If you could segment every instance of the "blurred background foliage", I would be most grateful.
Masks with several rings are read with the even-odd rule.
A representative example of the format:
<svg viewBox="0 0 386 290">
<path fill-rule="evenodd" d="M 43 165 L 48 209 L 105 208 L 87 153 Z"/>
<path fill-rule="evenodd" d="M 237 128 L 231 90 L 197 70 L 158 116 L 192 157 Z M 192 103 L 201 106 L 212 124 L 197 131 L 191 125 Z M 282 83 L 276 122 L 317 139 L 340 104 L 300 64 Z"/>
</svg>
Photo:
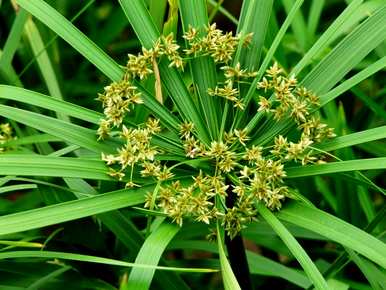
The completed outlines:
<svg viewBox="0 0 386 290">
<path fill-rule="evenodd" d="M 47 51 L 62 95 L 65 100 L 100 112 L 102 106 L 94 99 L 110 81 L 87 60 L 38 20 L 28 17 L 26 27 L 21 37 L 15 56 L 9 65 L 0 64 L 0 83 L 18 86 L 49 95 L 44 74 L 37 62 L 37 52 L 41 58 L 45 53 L 35 47 L 37 34 L 30 33 L 36 28 Z M 68 266 L 62 268 L 62 261 L 56 260 L 46 263 L 44 259 L 31 259 L 30 262 L 0 260 L 0 289 L 25 289 L 26 285 L 30 285 L 29 289 L 116 289 L 118 281 L 127 279 L 127 269 L 107 265 L 77 262 L 68 262 Z M 61 13 L 117 62 L 125 65 L 128 53 L 137 53 L 141 46 L 117 1 L 103 0 L 46 0 L 49 4 Z M 350 175 L 341 174 L 325 177 L 297 179 L 295 187 L 320 208 L 363 229 L 377 212 L 384 210 L 385 201 L 380 193 L 352 181 Z M 113 234 L 93 218 L 85 218 L 38 230 L 15 234 L 7 238 L 25 241 L 25 247 L 40 247 L 45 240 L 48 250 L 70 252 L 133 261 L 137 252 L 128 252 Z M 385 125 L 386 113 L 385 69 L 383 69 L 342 95 L 323 109 L 323 114 L 330 126 L 335 128 L 337 136 Z M 295 66 L 319 36 L 340 14 L 350 1 L 336 0 L 305 1 L 298 17 L 286 34 L 275 55 L 275 59 L 288 71 Z M 66 200 L 65 191 L 59 188 L 51 195 L 53 188 L 42 185 L 37 188 L 17 191 L 10 194 L 0 193 L 0 216 Z M 262 222 L 248 228 L 244 234 L 248 249 L 290 267 L 297 267 L 297 263 L 282 241 Z M 195 224 L 186 224 L 169 246 L 167 257 L 171 265 L 188 265 L 197 267 L 218 265 L 210 251 L 189 250 L 178 237 L 190 238 L 204 237 L 207 233 L 205 228 Z M 338 246 L 295 226 L 293 231 L 301 241 L 302 246 L 321 269 L 327 269 L 341 251 Z M 208 10 L 213 22 L 225 31 L 236 31 L 236 25 L 242 2 L 226 0 L 218 4 L 212 0 L 208 0 Z M 287 268 L 272 266 L 272 272 L 267 274 L 258 266 L 250 265 L 253 274 L 262 274 L 255 280 L 255 286 L 261 289 L 298 289 L 300 285 L 307 285 L 304 275 L 299 274 L 298 283 L 291 284 L 275 276 L 286 276 Z M 334 154 L 343 160 L 386 156 L 386 147 L 384 141 L 375 141 L 352 148 L 337 150 Z M 7 0 L 0 2 L 0 48 L 4 47 L 19 8 Z M 293 0 L 275 1 L 264 49 L 269 47 L 293 2 Z M 347 289 L 347 284 L 353 289 L 371 289 L 362 273 L 355 264 L 350 263 L 339 275 L 341 281 L 348 283 L 341 286 L 338 281 L 335 289 Z M 366 1 L 331 44 L 331 48 L 350 32 L 356 25 L 382 5 L 384 0 Z M 184 279 L 194 289 L 222 289 L 221 274 L 183 274 Z M 170 27 L 163 28 L 173 32 L 173 7 L 169 6 L 166 0 L 149 0 L 149 5 L 164 6 L 163 13 L 157 13 L 158 19 L 157 25 L 161 28 L 166 21 Z M 386 43 L 384 42 L 363 60 L 347 75 L 346 79 L 386 55 Z M 366 173 L 367 177 L 380 186 L 385 186 L 385 177 L 382 170 L 374 170 Z M 374 207 L 367 216 L 360 207 L 363 196 L 371 196 Z M 135 211 L 121 210 L 122 214 L 132 218 L 139 229 L 146 225 Z M 24 135 L 29 129 L 11 121 L 18 135 Z M 385 222 L 378 224 L 378 237 L 384 239 Z M 158 289 L 165 272 L 157 272 L 158 278 L 153 289 Z M 115 190 L 111 185 L 100 183 L 102 192 Z M 0 252 L 20 245 L 14 244 L 0 245 Z M 299 79 L 312 69 L 312 64 L 301 72 Z M 374 275 L 379 275 L 385 279 L 385 271 L 375 270 Z M 315 63 L 330 51 L 326 50 L 315 59 Z M 40 152 L 53 150 L 41 144 Z M 375 267 L 364 259 L 363 267 Z M 30 150 L 36 150 L 40 145 L 30 145 Z M 62 147 L 61 143 L 53 144 L 53 149 Z M 297 277 L 294 269 L 289 276 Z M 51 178 L 40 181 L 52 182 Z M 179 24 L 177 34 L 181 34 Z M 37 244 L 28 242 L 39 240 Z"/>
</svg>

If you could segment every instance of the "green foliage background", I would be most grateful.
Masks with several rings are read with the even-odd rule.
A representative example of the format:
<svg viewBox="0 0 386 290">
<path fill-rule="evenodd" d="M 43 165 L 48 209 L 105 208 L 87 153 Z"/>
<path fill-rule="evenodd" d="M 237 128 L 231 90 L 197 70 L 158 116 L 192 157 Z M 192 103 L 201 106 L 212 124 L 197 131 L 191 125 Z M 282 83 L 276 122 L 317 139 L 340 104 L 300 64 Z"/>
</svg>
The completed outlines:
<svg viewBox="0 0 386 290">
<path fill-rule="evenodd" d="M 106 167 L 100 159 L 100 152 L 112 152 L 115 143 L 97 142 L 95 133 L 102 114 L 100 104 L 94 99 L 106 84 L 121 77 L 128 53 L 137 53 L 142 45 L 149 47 L 160 32 L 182 34 L 182 24 L 204 25 L 207 16 L 225 30 L 254 32 L 252 49 L 243 52 L 242 58 L 245 64 L 257 70 L 260 77 L 274 59 L 289 72 L 296 74 L 301 83 L 319 95 L 323 104 L 322 114 L 329 126 L 334 127 L 338 137 L 319 147 L 335 156 L 328 164 L 288 169 L 288 182 L 299 190 L 299 200 L 288 202 L 280 212 L 273 213 L 260 206 L 258 220 L 243 232 L 251 276 L 255 289 L 311 289 L 312 283 L 319 289 L 384 289 L 386 282 L 384 171 L 386 164 L 385 127 L 386 5 L 383 0 L 355 1 L 300 0 L 264 1 L 257 0 L 209 2 L 190 0 L 172 1 L 161 0 L 71 1 L 16 0 L 0 2 L 0 111 L 1 123 L 9 122 L 18 138 L 2 145 L 13 150 L 0 153 L 0 289 L 212 289 L 235 289 L 239 287 L 230 267 L 222 239 L 215 243 L 206 241 L 207 229 L 205 225 L 188 222 L 181 228 L 159 215 L 155 218 L 148 237 L 145 232 L 148 213 L 140 209 L 145 195 L 154 185 L 137 189 L 123 189 L 106 174 Z M 192 67 L 195 82 L 202 83 L 211 78 L 209 65 L 204 62 Z M 170 73 L 168 89 L 174 102 L 179 102 L 179 77 Z M 258 137 L 260 141 L 278 134 L 287 124 L 268 129 Z M 159 110 L 155 104 L 146 110 Z M 184 111 L 193 109 L 184 103 Z M 207 69 L 198 71 L 198 65 Z"/>
</svg>

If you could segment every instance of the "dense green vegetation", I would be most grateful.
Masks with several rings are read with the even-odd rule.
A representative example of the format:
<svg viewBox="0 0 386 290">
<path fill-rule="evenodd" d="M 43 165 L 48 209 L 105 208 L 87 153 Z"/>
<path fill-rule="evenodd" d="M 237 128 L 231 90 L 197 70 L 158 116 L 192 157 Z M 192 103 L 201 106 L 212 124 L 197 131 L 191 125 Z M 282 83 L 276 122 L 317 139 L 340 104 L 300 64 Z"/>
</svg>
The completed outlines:
<svg viewBox="0 0 386 290">
<path fill-rule="evenodd" d="M 244 1 L 164 0 L 75 1 L 71 0 L 0 0 L 0 230 L 0 289 L 337 289 L 384 289 L 386 282 L 385 208 L 384 171 L 386 167 L 385 125 L 386 5 L 384 0 L 323 1 L 319 0 Z"/>
</svg>

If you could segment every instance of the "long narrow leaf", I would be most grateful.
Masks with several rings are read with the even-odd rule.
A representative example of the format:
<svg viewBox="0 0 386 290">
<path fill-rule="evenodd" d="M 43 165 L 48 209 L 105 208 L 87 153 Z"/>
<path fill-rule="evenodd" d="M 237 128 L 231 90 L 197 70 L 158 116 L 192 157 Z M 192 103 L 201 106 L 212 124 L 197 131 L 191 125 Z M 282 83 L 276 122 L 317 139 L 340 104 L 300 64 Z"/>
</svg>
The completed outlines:
<svg viewBox="0 0 386 290">
<path fill-rule="evenodd" d="M 66 157 L 56 157 L 36 155 L 20 155 L 2 154 L 0 161 L 0 175 L 34 176 L 70 177 L 103 180 L 114 180 L 106 174 L 108 170 L 103 161 Z"/>
<path fill-rule="evenodd" d="M 145 241 L 142 246 L 134 263 L 150 265 L 156 267 L 158 264 L 162 254 L 169 243 L 178 232 L 180 228 L 176 225 L 171 224 L 167 222 L 165 222 L 155 229 Z M 154 275 L 155 269 L 146 269 L 134 268 L 130 274 L 127 284 L 127 289 L 134 290 L 149 289 Z"/>
<path fill-rule="evenodd" d="M 317 147 L 325 151 L 331 151 L 351 146 L 382 139 L 386 138 L 386 126 L 379 127 L 367 130 L 346 135 L 335 138 L 330 141 L 323 143 Z"/>
<path fill-rule="evenodd" d="M 87 129 L 83 127 L 54 118 L 46 116 L 25 110 L 19 109 L 4 105 L 0 105 L 0 115 L 44 132 L 61 139 L 70 143 L 75 144 L 98 153 L 103 152 L 112 152 L 114 148 L 106 144 L 97 142 L 96 132 L 93 130 Z"/>
<path fill-rule="evenodd" d="M 255 71 L 259 66 L 261 54 L 263 49 L 265 38 L 267 31 L 273 5 L 273 0 L 261 1 L 248 0 L 243 2 L 238 28 L 238 33 L 243 33 L 244 35 L 248 33 L 253 33 L 251 42 L 249 46 L 242 49 L 240 59 L 242 66 L 250 71 Z"/>
<path fill-rule="evenodd" d="M 31 91 L 26 89 L 10 86 L 4 85 L 0 85 L 0 98 L 3 99 L 16 101 L 25 103 L 47 109 L 70 116 L 86 121 L 96 124 L 98 124 L 100 120 L 104 115 L 100 113 L 87 109 L 72 103 L 67 102 L 44 95 L 37 92 Z"/>
<path fill-rule="evenodd" d="M 296 240 L 280 221 L 276 218 L 274 214 L 270 211 L 263 205 L 259 203 L 258 210 L 260 214 L 270 225 L 283 241 L 301 265 L 305 271 L 307 275 L 313 283 L 317 289 L 329 289 L 327 283 L 324 279 L 315 265 L 304 250 Z"/>
<path fill-rule="evenodd" d="M 126 189 L 107 193 L 91 197 L 61 203 L 31 210 L 25 211 L 3 216 L 0 217 L 0 235 L 10 234 L 43 227 L 51 225 L 107 212 L 113 210 L 135 205 L 140 204 L 144 201 L 144 197 L 147 191 L 150 187 L 145 187 L 137 189 L 129 190 Z"/>
<path fill-rule="evenodd" d="M 16 251 L 14 252 L 10 252 L 0 253 L 0 259 L 25 258 L 36 258 L 55 259 L 59 259 L 77 261 L 95 263 L 110 265 L 115 266 L 128 267 L 145 269 L 160 270 L 170 271 L 187 272 L 196 272 L 200 273 L 213 272 L 219 271 L 215 269 L 193 268 L 181 268 L 177 267 L 155 266 L 143 264 L 133 263 L 112 259 L 94 256 L 78 254 L 64 252 L 44 251 Z"/>
<path fill-rule="evenodd" d="M 327 92 L 330 89 L 340 80 L 372 50 L 385 40 L 386 36 L 386 29 L 384 29 L 386 25 L 386 5 L 385 5 L 379 9 L 338 44 L 307 76 L 302 83 L 304 86 L 318 94 L 322 94 Z"/>
<path fill-rule="evenodd" d="M 217 233 L 218 249 L 221 268 L 221 272 L 225 290 L 241 290 L 241 289 L 233 272 L 229 262 L 226 256 L 223 239 L 223 234 L 220 229 L 218 222 L 217 225 Z"/>
<path fill-rule="evenodd" d="M 112 80 L 116 81 L 120 80 L 123 74 L 123 69 L 101 49 L 87 37 L 69 21 L 62 15 L 54 9 L 43 0 L 36 0 L 32 1 L 26 0 L 17 0 L 18 4 L 37 18 L 65 40 Z"/>
<path fill-rule="evenodd" d="M 17 15 L 13 24 L 11 30 L 4 46 L 3 53 L 1 54 L 0 61 L 0 67 L 3 67 L 10 66 L 14 55 L 19 45 L 25 23 L 27 20 L 28 16 L 28 12 L 23 9 L 21 9 L 17 14 Z"/>
<path fill-rule="evenodd" d="M 344 221 L 318 209 L 309 207 L 298 202 L 291 202 L 290 204 L 278 212 L 278 218 L 310 230 L 326 237 L 356 251 L 376 263 L 385 268 L 386 268 L 386 244 L 356 227 Z"/>
<path fill-rule="evenodd" d="M 215 63 L 209 56 L 203 56 L 201 57 L 192 59 L 190 63 L 193 80 L 197 87 L 200 106 L 201 110 L 203 113 L 205 120 L 213 138 L 217 139 L 219 123 L 218 119 L 219 119 L 218 103 L 216 98 L 214 98 L 208 94 L 208 89 L 216 86 L 217 81 Z M 184 31 L 188 30 L 190 25 L 191 26 L 198 29 L 204 29 L 209 23 L 206 6 L 206 1 L 202 0 L 180 0 L 179 3 L 182 23 Z"/>
<path fill-rule="evenodd" d="M 386 67 L 386 56 L 377 61 L 367 67 L 358 73 L 330 91 L 320 96 L 321 106 L 323 106 L 343 93 L 356 85 L 369 77 L 374 74 Z"/>
<path fill-rule="evenodd" d="M 168 63 L 164 60 L 159 63 L 159 69 L 162 76 L 161 81 L 164 84 L 182 116 L 195 124 L 198 134 L 204 143 L 209 143 L 209 138 L 208 131 L 185 85 L 179 72 L 175 69 L 169 67 Z M 142 0 L 118 0 L 121 6 L 138 37 L 143 46 L 147 48 L 152 47 L 154 43 L 158 38 L 160 34 Z"/>
<path fill-rule="evenodd" d="M 320 164 L 287 168 L 286 170 L 288 178 L 302 177 L 309 176 L 324 174 L 362 170 L 381 169 L 386 169 L 386 157 L 382 158 L 375 158 L 354 160 L 326 163 L 328 164 Z"/>
</svg>

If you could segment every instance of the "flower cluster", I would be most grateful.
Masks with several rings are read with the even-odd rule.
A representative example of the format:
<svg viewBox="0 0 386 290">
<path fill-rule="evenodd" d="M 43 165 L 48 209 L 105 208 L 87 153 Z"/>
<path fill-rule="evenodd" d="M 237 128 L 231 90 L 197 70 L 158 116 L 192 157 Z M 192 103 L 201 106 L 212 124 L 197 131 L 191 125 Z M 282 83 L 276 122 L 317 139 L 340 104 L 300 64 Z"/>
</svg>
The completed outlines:
<svg viewBox="0 0 386 290">
<path fill-rule="evenodd" d="M 302 165 L 317 161 L 314 152 L 309 147 L 314 143 L 318 143 L 327 138 L 331 138 L 335 137 L 333 129 L 322 123 L 318 117 L 312 115 L 312 111 L 318 107 L 319 103 L 318 97 L 304 87 L 298 86 L 296 78 L 292 76 L 288 78 L 283 74 L 283 70 L 276 63 L 268 69 L 265 77 L 258 83 L 257 88 L 263 90 L 265 94 L 273 96 L 270 100 L 263 96 L 259 96 L 259 106 L 258 111 L 273 115 L 274 120 L 290 118 L 296 122 L 300 135 L 298 142 L 289 141 L 284 137 L 280 135 L 275 138 L 272 151 L 270 151 L 275 157 L 283 162 L 294 160 L 295 161 L 301 161 Z"/>
<path fill-rule="evenodd" d="M 114 177 L 116 177 L 121 181 L 125 176 L 125 172 L 129 167 L 130 171 L 130 180 L 126 183 L 126 187 L 139 186 L 133 182 L 133 174 L 134 166 L 138 164 L 143 167 L 142 174 L 144 176 L 148 175 L 155 176 L 162 179 L 163 173 L 159 164 L 155 160 L 155 156 L 158 152 L 157 148 L 151 145 L 151 139 L 154 134 L 160 132 L 159 121 L 155 119 L 148 119 L 148 120 L 143 128 L 127 128 L 124 124 L 120 136 L 125 142 L 123 147 L 119 148 L 117 154 L 109 154 L 107 155 L 102 153 L 102 158 L 109 166 L 114 165 L 119 165 L 118 169 L 111 167 L 109 174 Z"/>
<path fill-rule="evenodd" d="M 286 176 L 285 165 L 298 162 L 304 165 L 310 163 L 321 162 L 320 157 L 312 149 L 312 145 L 334 136 L 333 130 L 311 114 L 318 107 L 318 97 L 304 87 L 299 86 L 295 77 L 287 77 L 277 63 L 273 64 L 258 84 L 256 93 L 260 94 L 258 102 L 258 114 L 265 114 L 268 122 L 277 122 L 286 118 L 294 120 L 297 130 L 289 137 L 279 135 L 263 146 L 254 143 L 246 127 L 233 127 L 220 129 L 219 138 L 205 143 L 200 139 L 194 123 L 182 120 L 179 129 L 179 138 L 186 155 L 186 161 L 174 159 L 173 152 L 163 152 L 167 161 L 161 161 L 156 155 L 162 150 L 152 145 L 152 136 L 160 136 L 161 128 L 158 120 L 150 118 L 145 124 L 128 127 L 125 123 L 125 115 L 142 102 L 140 93 L 134 83 L 154 73 L 157 79 L 158 69 L 157 64 L 161 61 L 169 61 L 169 66 L 182 69 L 185 59 L 208 56 L 221 65 L 223 76 L 214 88 L 208 90 L 209 96 L 223 98 L 226 105 L 231 104 L 238 110 L 244 110 L 247 105 L 240 91 L 240 85 L 248 83 L 248 79 L 255 77 L 258 73 L 245 70 L 234 58 L 235 53 L 240 44 L 248 44 L 250 36 L 234 36 L 230 33 L 223 33 L 215 24 L 201 30 L 191 27 L 183 36 L 186 40 L 187 46 L 181 53 L 172 35 L 158 39 L 152 49 L 142 49 L 142 53 L 135 56 L 130 54 L 124 78 L 120 81 L 107 86 L 99 98 L 102 102 L 106 119 L 101 121 L 98 133 L 100 138 L 107 138 L 114 126 L 120 129 L 119 135 L 124 144 L 115 154 L 102 155 L 102 159 L 110 166 L 110 175 L 125 181 L 127 187 L 140 186 L 133 181 L 133 173 L 137 173 L 144 178 L 153 178 L 158 184 L 153 192 L 149 192 L 146 197 L 145 207 L 164 212 L 181 226 L 186 217 L 208 224 L 218 220 L 231 238 L 237 235 L 256 215 L 256 203 L 263 203 L 272 210 L 280 209 L 285 198 L 291 196 L 291 189 L 283 182 Z M 196 169 L 189 169 L 192 176 L 191 180 L 182 179 L 176 170 L 193 159 L 199 161 Z M 126 177 L 128 171 L 131 178 Z"/>
<path fill-rule="evenodd" d="M 2 147 L 1 145 L 5 144 L 6 142 L 14 139 L 13 135 L 13 131 L 9 123 L 2 123 L 0 126 L 0 153 L 4 152 L 8 149 L 6 147 Z"/>
<path fill-rule="evenodd" d="M 232 59 L 238 45 L 241 35 L 233 36 L 232 32 L 225 33 L 221 30 L 216 28 L 216 24 L 206 27 L 204 37 L 202 31 L 199 30 L 190 26 L 188 30 L 183 37 L 187 40 L 188 46 L 184 51 L 187 55 L 192 55 L 196 56 L 201 55 L 209 55 L 213 58 L 216 63 L 227 63 Z M 247 43 L 250 39 L 250 37 L 244 41 Z"/>
<path fill-rule="evenodd" d="M 124 76 L 120 81 L 112 83 L 104 88 L 104 93 L 98 95 L 98 100 L 102 102 L 104 110 L 105 119 L 101 120 L 99 128 L 97 133 L 100 139 L 104 139 L 108 137 L 114 127 L 120 128 L 123 122 L 125 115 L 133 109 L 138 104 L 142 104 L 141 93 L 134 84 L 134 79 L 142 80 L 153 74 L 155 70 L 158 70 L 158 61 L 164 55 L 170 62 L 169 66 L 183 69 L 184 62 L 178 51 L 179 47 L 173 37 L 173 33 L 157 40 L 152 49 L 142 48 L 142 52 L 137 55 L 129 54 Z"/>
</svg>

